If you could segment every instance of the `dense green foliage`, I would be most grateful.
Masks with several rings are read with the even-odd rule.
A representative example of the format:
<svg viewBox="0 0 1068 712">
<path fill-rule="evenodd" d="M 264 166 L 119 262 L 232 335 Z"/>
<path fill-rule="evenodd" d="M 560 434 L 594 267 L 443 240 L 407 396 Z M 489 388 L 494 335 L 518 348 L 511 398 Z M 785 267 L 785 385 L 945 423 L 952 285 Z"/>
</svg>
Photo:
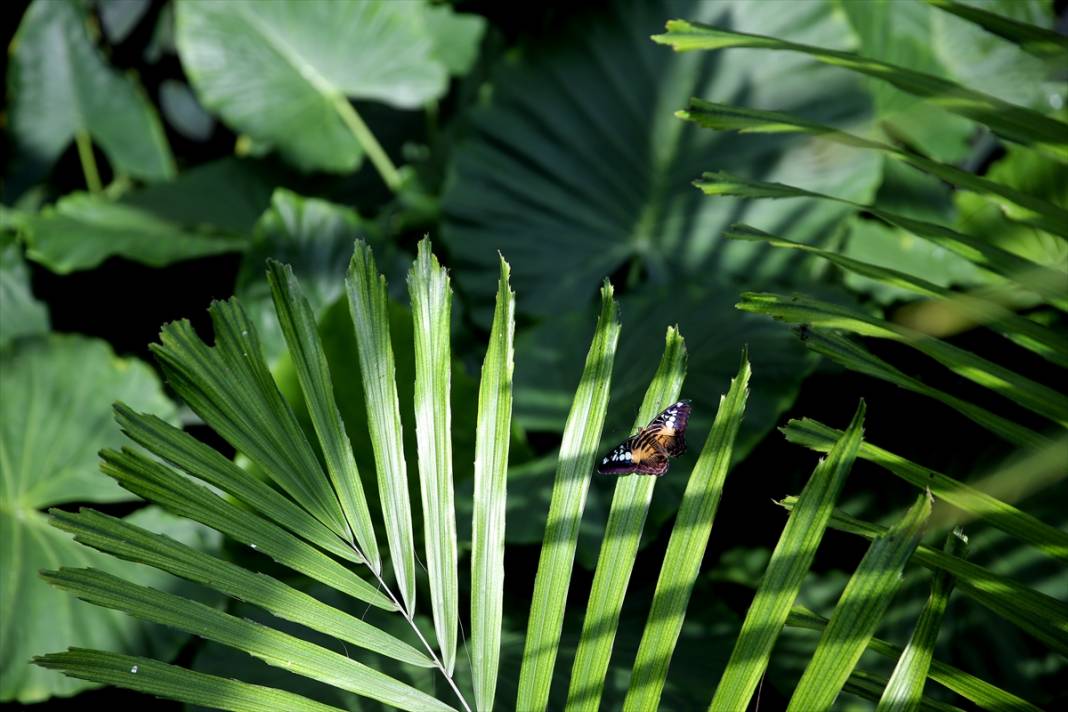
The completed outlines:
<svg viewBox="0 0 1068 712">
<path fill-rule="evenodd" d="M 0 254 L 0 701 L 25 703 L 78 694 L 115 704 L 127 693 L 228 710 L 491 709 L 1033 709 L 1063 705 L 1068 651 L 1068 377 L 1068 46 L 1044 0 L 668 0 L 573 9 L 421 0 L 31 0 L 11 38 Z M 600 456 L 681 397 L 693 400 L 688 449 L 663 477 L 595 475 Z"/>
</svg>

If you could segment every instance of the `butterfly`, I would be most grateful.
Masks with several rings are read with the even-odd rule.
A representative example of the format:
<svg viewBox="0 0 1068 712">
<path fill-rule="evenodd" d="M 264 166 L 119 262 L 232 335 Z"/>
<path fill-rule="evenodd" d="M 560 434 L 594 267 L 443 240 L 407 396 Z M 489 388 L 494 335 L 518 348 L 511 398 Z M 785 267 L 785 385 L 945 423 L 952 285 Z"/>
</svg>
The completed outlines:
<svg viewBox="0 0 1068 712">
<path fill-rule="evenodd" d="M 600 461 L 597 470 L 600 474 L 620 475 L 634 473 L 661 476 L 668 470 L 669 460 L 684 453 L 686 448 L 684 435 L 692 408 L 690 400 L 681 400 L 671 405 L 654 418 L 650 424 L 620 444 Z"/>
</svg>

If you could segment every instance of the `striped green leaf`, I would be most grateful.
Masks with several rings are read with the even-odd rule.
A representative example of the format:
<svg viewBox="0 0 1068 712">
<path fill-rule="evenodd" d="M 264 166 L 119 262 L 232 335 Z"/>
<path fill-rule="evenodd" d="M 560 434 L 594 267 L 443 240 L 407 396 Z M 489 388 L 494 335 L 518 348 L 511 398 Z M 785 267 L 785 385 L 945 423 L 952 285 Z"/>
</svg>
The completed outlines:
<svg viewBox="0 0 1068 712">
<path fill-rule="evenodd" d="M 986 325 L 1022 346 L 1061 366 L 1068 367 L 1068 339 L 1063 334 L 1017 314 L 999 303 L 999 289 L 990 289 L 968 293 L 955 292 L 918 277 L 895 270 L 864 262 L 808 244 L 791 241 L 747 225 L 734 225 L 723 235 L 730 239 L 761 241 L 780 248 L 799 250 L 825 259 L 850 272 L 931 298 L 932 303 L 953 311 L 961 322 Z"/>
<path fill-rule="evenodd" d="M 267 267 L 267 279 L 270 286 L 279 323 L 302 390 L 309 414 L 320 444 L 329 477 L 348 525 L 359 545 L 359 550 L 376 574 L 381 572 L 381 561 L 373 525 L 349 438 L 336 403 L 328 364 L 318 332 L 317 319 L 290 266 L 269 259 Z"/>
<path fill-rule="evenodd" d="M 746 709 L 765 670 L 773 647 L 793 605 L 803 580 L 810 567 L 829 521 L 837 497 L 851 468 L 862 440 L 865 407 L 862 401 L 847 431 L 834 445 L 825 459 L 821 461 L 804 487 L 796 508 L 791 512 L 743 623 L 739 636 L 710 705 L 710 711 Z"/>
<path fill-rule="evenodd" d="M 620 332 L 617 303 L 614 298 L 612 285 L 606 280 L 601 289 L 601 312 L 563 433 L 545 531 L 539 559 L 526 635 L 516 708 L 533 712 L 543 712 L 547 707 L 551 681 L 558 651 L 577 544 L 579 529 L 606 414 L 615 354 Z"/>
<path fill-rule="evenodd" d="M 572 669 L 567 705 L 569 710 L 598 710 L 623 602 L 633 568 L 639 542 L 657 477 L 627 476 L 617 480 L 583 624 L 582 631 Z M 634 426 L 635 430 L 644 427 L 662 410 L 677 400 L 685 377 L 687 352 L 683 338 L 674 327 L 669 327 L 666 336 L 665 350 L 657 370 L 646 392 Z"/>
<path fill-rule="evenodd" d="M 376 464 L 377 480 L 393 569 L 405 610 L 411 616 L 415 607 L 415 556 L 409 495 L 393 354 L 390 336 L 385 278 L 379 274 L 371 249 L 364 241 L 357 240 L 346 280 L 346 290 L 356 337 L 359 364 L 367 409 L 367 421 Z"/>
<path fill-rule="evenodd" d="M 234 497 L 272 521 L 333 554 L 363 564 L 363 559 L 353 548 L 297 504 L 258 478 L 253 477 L 215 450 L 187 433 L 152 415 L 137 413 L 123 403 L 115 404 L 116 419 L 123 432 L 135 442 L 162 459 Z"/>
<path fill-rule="evenodd" d="M 919 543 L 931 510 L 933 500 L 929 491 L 924 493 L 896 524 L 874 540 L 848 583 L 792 696 L 787 709 L 796 712 L 829 708 L 838 696 L 899 587 L 904 567 Z"/>
<path fill-rule="evenodd" d="M 865 441 L 860 448 L 858 457 L 872 462 L 918 488 L 930 488 L 936 498 L 984 520 L 1005 532 L 1031 544 L 1049 555 L 1068 562 L 1068 534 L 988 494 L 943 474 L 916 464 L 902 457 Z M 819 451 L 826 451 L 841 435 L 840 431 L 806 417 L 800 420 L 790 420 L 782 431 L 789 441 Z"/>
<path fill-rule="evenodd" d="M 775 199 L 804 197 L 843 203 L 864 211 L 879 219 L 953 252 L 978 265 L 1016 282 L 1023 288 L 1035 292 L 1062 310 L 1068 310 L 1068 273 L 1063 263 L 1053 267 L 1043 265 L 1004 249 L 985 239 L 960 232 L 941 225 L 916 219 L 882 209 L 877 206 L 859 203 L 783 184 L 746 179 L 720 171 L 706 173 L 694 185 L 709 195 Z"/>
<path fill-rule="evenodd" d="M 1032 589 L 1006 577 L 939 550 L 920 545 L 913 556 L 918 562 L 929 568 L 945 570 L 956 578 L 957 590 L 1063 655 L 1068 655 L 1068 604 Z M 887 528 L 835 512 L 830 520 L 829 527 L 873 539 L 884 534 Z M 789 497 L 780 503 L 790 510 L 796 503 L 796 498 Z"/>
<path fill-rule="evenodd" d="M 751 371 L 747 355 L 743 352 L 741 366 L 726 395 L 721 397 L 714 423 L 688 482 L 663 561 L 652 604 L 633 668 L 630 684 L 623 710 L 650 710 L 658 708 L 673 652 L 680 634 L 692 590 L 705 554 L 712 525 L 732 458 L 733 446 L 744 414 Z"/>
<path fill-rule="evenodd" d="M 261 607 L 280 618 L 298 623 L 312 629 L 397 660 L 422 667 L 432 667 L 433 663 L 426 655 L 407 644 L 356 617 L 328 605 L 265 574 L 254 573 L 234 564 L 196 550 L 164 535 L 155 534 L 121 520 L 87 509 L 75 514 L 52 509 L 50 524 L 74 535 L 77 541 L 120 558 L 149 565 L 189 580 L 206 585 L 229 596 Z"/>
<path fill-rule="evenodd" d="M 987 11 L 980 6 L 962 3 L 955 0 L 924 0 L 932 5 L 976 24 L 993 33 L 1011 41 L 1022 49 L 1039 57 L 1063 60 L 1068 58 L 1068 39 L 1062 34 L 1026 23 L 1020 22 L 1004 15 Z"/>
<path fill-rule="evenodd" d="M 715 130 L 731 130 L 743 133 L 797 133 L 814 136 L 848 146 L 876 151 L 894 160 L 900 161 L 961 188 L 1016 206 L 1023 222 L 1063 237 L 1068 237 L 1068 210 L 1040 198 L 986 178 L 881 141 L 874 140 L 788 114 L 706 101 L 698 98 L 691 98 L 686 110 L 677 112 L 678 117 Z"/>
<path fill-rule="evenodd" d="M 985 387 L 1018 404 L 1063 426 L 1068 427 L 1068 397 L 1027 377 L 992 362 L 970 351 L 906 327 L 870 315 L 856 308 L 835 304 L 801 295 L 785 296 L 767 293 L 746 292 L 737 306 L 744 311 L 763 314 L 791 323 L 803 323 L 815 328 L 840 329 L 864 336 L 891 340 L 903 343 L 927 355 L 958 375 Z"/>
<path fill-rule="evenodd" d="M 140 619 L 169 626 L 243 651 L 271 665 L 402 709 L 423 712 L 453 708 L 416 689 L 346 656 L 249 620 L 240 619 L 195 601 L 134 584 L 96 569 L 65 569 L 41 573 L 46 581 L 92 604 L 123 611 Z"/>
<path fill-rule="evenodd" d="M 842 688 L 843 691 L 873 702 L 878 701 L 888 681 L 884 676 L 854 669 L 850 674 Z M 918 701 L 918 709 L 924 712 L 964 712 L 960 707 L 926 697 L 921 697 Z"/>
<path fill-rule="evenodd" d="M 286 710 L 290 712 L 342 712 L 339 708 L 323 704 L 290 692 L 193 671 L 147 658 L 80 648 L 72 648 L 65 652 L 45 655 L 33 658 L 34 663 L 48 669 L 58 670 L 69 676 L 146 693 L 165 699 L 234 712 L 261 712 L 265 710 Z"/>
<path fill-rule="evenodd" d="M 1019 710 L 1029 712 L 1040 712 L 1036 706 L 1013 694 L 997 687 L 984 680 L 937 660 L 932 660 L 928 675 L 930 679 L 985 709 L 992 710 Z M 800 606 L 795 606 L 787 620 L 787 625 L 819 631 L 824 630 L 828 620 Z M 868 644 L 868 649 L 881 655 L 895 660 L 899 659 L 904 649 L 877 638 L 871 638 Z M 880 694 L 885 685 L 879 687 Z"/>
<path fill-rule="evenodd" d="M 264 361 L 255 328 L 236 300 L 213 303 L 210 310 L 217 344 L 210 348 L 201 340 L 187 320 L 167 324 L 161 331 L 161 344 L 153 344 L 152 348 L 171 386 L 212 428 L 255 463 L 289 495 L 337 534 L 347 539 L 349 534 L 341 508 L 315 453 L 300 426 L 292 410 L 279 391 Z"/>
<path fill-rule="evenodd" d="M 499 287 L 488 349 L 483 364 L 479 394 L 474 472 L 474 505 L 472 525 L 471 631 L 472 667 L 476 706 L 481 712 L 490 712 L 493 708 L 498 676 L 503 605 L 505 518 L 508 457 L 511 430 L 515 313 L 514 293 L 509 288 L 509 264 L 501 256 Z"/>
<path fill-rule="evenodd" d="M 933 574 L 930 596 L 918 619 L 909 642 L 899 658 L 892 674 L 879 700 L 878 712 L 912 712 L 919 708 L 942 621 L 946 611 L 954 582 L 953 577 L 945 571 L 937 571 Z M 968 540 L 959 529 L 948 534 L 944 549 L 949 555 L 963 558 Z"/>
<path fill-rule="evenodd" d="M 416 375 L 414 395 L 421 495 L 428 576 L 434 624 L 443 664 L 449 675 L 454 669 L 457 643 L 458 597 L 457 543 L 452 464 L 450 392 L 451 376 L 450 319 L 452 294 L 448 276 L 431 252 L 430 241 L 424 238 L 418 245 L 418 256 L 408 275 L 408 286 L 412 307 Z"/>
<path fill-rule="evenodd" d="M 157 503 L 173 513 L 205 524 L 295 570 L 356 598 L 386 610 L 395 610 L 395 605 L 376 588 L 327 555 L 278 526 L 228 501 L 166 466 L 139 453 L 124 449 L 121 453 L 105 449 L 102 453 L 101 470 L 131 492 Z"/>
<path fill-rule="evenodd" d="M 1068 125 L 1032 110 L 1020 107 L 944 79 L 852 53 L 790 42 L 770 37 L 731 31 L 681 20 L 667 22 L 667 33 L 653 36 L 653 41 L 672 46 L 676 51 L 713 50 L 734 47 L 792 51 L 806 54 L 821 62 L 840 67 L 887 82 L 899 90 L 918 96 L 946 110 L 984 124 L 1004 138 L 1041 149 L 1063 158 L 1068 156 Z"/>
</svg>

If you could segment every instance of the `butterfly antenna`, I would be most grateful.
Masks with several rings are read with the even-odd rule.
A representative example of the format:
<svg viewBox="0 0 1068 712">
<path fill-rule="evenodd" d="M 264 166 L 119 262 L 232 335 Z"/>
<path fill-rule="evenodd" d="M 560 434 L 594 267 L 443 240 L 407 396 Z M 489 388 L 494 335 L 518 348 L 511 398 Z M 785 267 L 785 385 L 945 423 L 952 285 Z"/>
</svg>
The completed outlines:
<svg viewBox="0 0 1068 712">
<path fill-rule="evenodd" d="M 754 712 L 759 712 L 761 700 L 762 689 L 767 672 L 766 668 L 763 674 L 762 674 L 758 688 L 756 699 L 756 703 L 755 707 Z"/>
</svg>

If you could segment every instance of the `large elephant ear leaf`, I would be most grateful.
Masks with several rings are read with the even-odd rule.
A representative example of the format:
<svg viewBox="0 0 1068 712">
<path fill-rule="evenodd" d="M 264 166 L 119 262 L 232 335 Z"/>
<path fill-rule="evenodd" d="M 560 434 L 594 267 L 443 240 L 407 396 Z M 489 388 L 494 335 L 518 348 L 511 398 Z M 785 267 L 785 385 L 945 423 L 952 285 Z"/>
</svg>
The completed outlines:
<svg viewBox="0 0 1068 712">
<path fill-rule="evenodd" d="M 274 0 L 266 3 L 243 0 L 220 2 L 213 0 L 181 0 L 176 9 L 176 40 L 181 59 L 202 104 L 233 128 L 277 149 L 291 162 L 306 170 L 350 171 L 359 165 L 364 151 L 353 132 L 353 121 L 362 124 L 347 99 L 374 100 L 399 108 L 416 108 L 443 95 L 447 88 L 448 70 L 460 63 L 465 52 L 439 48 L 429 28 L 424 2 L 289 0 Z"/>
<path fill-rule="evenodd" d="M 169 178 L 175 174 L 174 161 L 157 114 L 136 84 L 110 67 L 89 36 L 84 4 L 70 0 L 38 0 L 28 7 L 13 41 L 7 83 L 11 94 L 10 125 L 15 160 L 6 193 L 15 193 L 43 177 L 67 147 L 77 138 L 81 151 L 89 147 L 89 140 L 99 145 L 117 171 L 148 180 Z"/>
<path fill-rule="evenodd" d="M 719 240 L 720 231 L 740 219 L 788 228 L 798 240 L 812 241 L 846 212 L 805 201 L 745 204 L 741 201 L 709 201 L 692 194 L 689 183 L 712 166 L 731 166 L 743 173 L 789 181 L 789 175 L 803 175 L 835 194 L 870 197 L 879 179 L 879 161 L 816 140 L 725 135 L 688 126 L 671 114 L 692 96 L 794 112 L 833 123 L 860 119 L 869 104 L 854 78 L 785 54 L 775 62 L 760 61 L 760 55 L 726 53 L 721 57 L 663 52 L 647 38 L 660 30 L 666 13 L 839 47 L 852 36 L 842 17 L 822 3 L 702 3 L 686 1 L 669 3 L 628 3 L 590 22 L 577 21 L 551 43 L 528 47 L 522 63 L 507 58 L 496 72 L 488 103 L 475 117 L 472 137 L 457 150 L 444 200 L 444 236 L 454 256 L 457 283 L 478 301 L 476 316 L 487 323 L 496 286 L 492 275 L 498 249 L 515 265 L 513 279 L 525 312 L 545 316 L 589 304 L 602 278 L 623 268 L 665 284 L 675 277 L 706 279 L 744 275 L 749 280 L 782 276 L 789 264 L 764 250 Z"/>
</svg>

